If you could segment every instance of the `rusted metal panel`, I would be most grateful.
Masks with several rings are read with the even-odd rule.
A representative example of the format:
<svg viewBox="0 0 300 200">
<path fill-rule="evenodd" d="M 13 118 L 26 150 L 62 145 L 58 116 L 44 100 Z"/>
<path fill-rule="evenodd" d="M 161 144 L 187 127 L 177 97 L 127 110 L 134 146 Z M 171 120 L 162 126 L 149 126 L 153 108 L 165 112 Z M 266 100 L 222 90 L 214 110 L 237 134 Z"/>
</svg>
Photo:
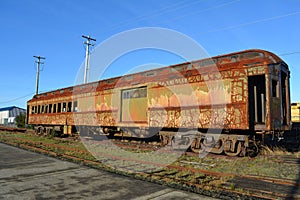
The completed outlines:
<svg viewBox="0 0 300 200">
<path fill-rule="evenodd" d="M 149 104 L 150 126 L 166 127 L 179 128 L 179 127 L 186 128 L 215 128 L 238 129 L 248 129 L 247 115 L 246 113 L 247 109 L 246 105 L 247 95 L 247 72 L 244 68 L 239 70 L 226 70 L 220 71 L 223 82 L 214 85 L 217 86 L 208 88 L 207 84 L 212 86 L 215 80 L 217 75 L 211 74 L 198 74 L 184 78 L 181 78 L 164 82 L 158 82 L 158 87 L 149 88 Z M 214 98 L 212 102 L 212 97 Z"/>
<path fill-rule="evenodd" d="M 278 98 L 271 98 L 270 101 L 270 107 L 272 108 L 270 112 L 270 118 L 271 122 L 270 123 L 273 129 L 280 129 L 281 127 L 281 106 L 280 99 Z"/>
<path fill-rule="evenodd" d="M 205 129 L 209 128 L 230 129 L 247 129 L 247 122 L 245 116 L 246 113 L 243 106 L 237 106 L 233 107 L 232 105 L 224 108 L 216 108 L 212 109 L 208 107 L 209 108 L 190 108 L 184 109 L 176 108 L 168 110 L 164 109 L 156 109 L 150 110 L 150 126 L 157 127 L 182 128 L 201 128 Z"/>
<path fill-rule="evenodd" d="M 99 111 L 95 112 L 91 112 L 79 113 L 75 113 L 73 117 L 74 121 L 74 125 L 78 125 L 95 126 L 116 126 L 115 115 L 114 117 L 114 112 L 108 111 L 103 111 L 105 112 Z"/>
<path fill-rule="evenodd" d="M 151 127 L 163 127 L 176 128 L 180 127 L 191 128 L 202 128 L 249 129 L 249 105 L 248 76 L 265 75 L 266 89 L 261 103 L 265 108 L 262 114 L 266 117 L 262 121 L 265 125 L 267 130 L 271 130 L 278 122 L 282 128 L 282 110 L 278 109 L 282 107 L 282 99 L 286 98 L 286 105 L 289 105 L 289 91 L 285 92 L 287 96 L 277 99 L 272 97 L 272 81 L 280 76 L 279 72 L 283 71 L 288 75 L 284 86 L 289 90 L 289 72 L 286 64 L 278 57 L 270 52 L 259 50 L 249 50 L 241 52 L 233 53 L 202 60 L 183 63 L 167 67 L 105 80 L 57 90 L 37 95 L 28 102 L 29 108 L 35 113 L 38 106 L 48 106 L 47 109 L 53 110 L 54 104 L 71 102 L 73 106 L 75 100 L 77 105 L 76 112 L 51 113 L 33 114 L 29 113 L 29 124 L 85 125 L 98 126 L 126 126 L 125 120 L 131 118 L 129 126 L 141 126 L 134 122 L 143 121 Z M 147 86 L 147 96 L 144 100 L 121 100 L 121 90 L 135 88 L 134 84 Z M 290 114 L 286 112 L 286 121 L 290 120 Z M 122 112 L 122 104 L 129 109 Z M 277 67 L 269 67 L 278 63 L 283 63 Z M 216 65 L 218 70 L 212 70 L 212 65 Z M 139 101 L 143 101 L 141 110 Z"/>
</svg>

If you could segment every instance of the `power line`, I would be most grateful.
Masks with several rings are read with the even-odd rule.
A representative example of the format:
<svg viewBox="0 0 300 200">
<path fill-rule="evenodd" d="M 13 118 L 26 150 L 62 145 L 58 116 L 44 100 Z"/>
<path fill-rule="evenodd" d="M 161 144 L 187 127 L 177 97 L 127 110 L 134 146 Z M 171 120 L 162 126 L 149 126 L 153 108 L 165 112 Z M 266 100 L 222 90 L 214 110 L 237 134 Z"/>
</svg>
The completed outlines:
<svg viewBox="0 0 300 200">
<path fill-rule="evenodd" d="M 291 16 L 300 14 L 300 11 L 298 11 L 296 12 L 290 13 L 282 15 L 280 15 L 268 18 L 261 19 L 245 23 L 231 26 L 226 27 L 222 28 L 209 31 L 207 32 L 209 33 L 213 32 L 217 32 L 227 30 L 234 29 L 246 26 L 255 24 L 259 23 L 273 20 L 282 18 Z"/>
<path fill-rule="evenodd" d="M 117 23 L 111 26 L 102 33 L 109 33 L 114 30 L 118 28 L 123 27 L 128 25 L 132 25 L 134 23 L 151 18 L 165 14 L 176 11 L 177 10 L 191 6 L 193 6 L 201 2 L 201 0 L 200 1 L 196 1 L 189 3 L 181 2 L 177 4 L 172 4 L 171 6 L 167 6 L 163 8 L 156 10 L 150 13 L 145 15 L 141 15 L 137 17 L 130 19 L 122 21 L 124 22 Z M 200 10 L 192 13 L 188 13 L 184 15 L 177 15 L 177 17 L 176 18 L 172 18 L 172 20 L 176 20 L 187 16 L 199 13 L 205 12 L 223 7 L 240 1 L 241 0 L 234 0 L 226 3 L 220 4 L 219 4 L 215 6 Z M 168 20 L 163 20 L 159 22 L 167 21 Z"/>
<path fill-rule="evenodd" d="M 228 2 L 214 6 L 210 7 L 200 10 L 199 10 L 195 12 L 190 12 L 192 13 L 187 12 L 187 13 L 183 15 L 179 15 L 176 17 L 171 19 L 172 21 L 180 19 L 188 16 L 197 14 L 206 12 L 216 9 L 221 8 L 225 6 L 227 6 L 234 3 L 241 1 L 239 0 L 234 0 L 229 2 Z M 159 21 L 162 22 L 164 21 Z"/>
<path fill-rule="evenodd" d="M 142 15 L 137 17 L 132 20 L 126 20 L 120 23 L 115 24 L 105 31 L 104 32 L 104 33 L 108 33 L 113 30 L 117 28 L 135 23 L 149 18 L 154 16 L 158 16 L 164 14 L 186 7 L 196 4 L 197 4 L 201 1 L 197 1 L 190 4 L 187 4 L 181 5 L 181 3 L 174 6 L 174 5 L 166 7 L 163 8 L 155 11 L 147 15 Z M 212 30 L 205 32 L 208 33 L 217 32 L 227 30 L 234 29 L 250 25 L 268 21 L 274 20 L 300 14 L 300 11 L 296 11 L 298 12 L 294 12 L 286 14 L 275 16 L 268 18 L 260 19 L 253 21 L 248 22 L 241 24 L 230 26 L 225 27 L 218 29 Z M 196 12 L 187 13 L 183 15 L 178 15 L 177 17 L 173 18 L 172 19 L 172 20 L 176 19 L 177 20 L 179 19 L 187 16 L 209 11 L 215 9 L 221 8 L 240 1 L 241 0 L 234 0 L 226 3 L 221 4 L 208 8 L 200 10 Z"/>
<path fill-rule="evenodd" d="M 23 96 L 17 97 L 13 99 L 8 100 L 0 102 L 0 104 L 3 104 L 13 102 L 18 100 L 23 99 L 27 97 L 36 94 L 33 92 L 30 93 Z M 42 93 L 47 91 L 48 90 L 43 90 L 39 92 L 43 92 Z"/>
<path fill-rule="evenodd" d="M 187 7 L 196 4 L 198 4 L 201 0 L 199 1 L 195 1 L 191 3 L 187 3 L 184 1 L 180 1 L 182 2 L 175 4 L 170 5 L 172 6 L 167 6 L 154 11 L 148 14 L 138 16 L 134 18 L 122 21 L 111 26 L 105 31 L 102 33 L 109 33 L 109 32 L 118 28 L 123 27 L 127 25 L 130 25 L 137 22 L 150 18 L 164 14 L 172 12 L 181 8 Z"/>
<path fill-rule="evenodd" d="M 285 56 L 289 55 L 298 54 L 300 53 L 300 51 L 295 51 L 297 52 L 291 52 L 279 54 L 279 56 Z"/>
<path fill-rule="evenodd" d="M 35 93 L 32 93 L 19 97 L 5 101 L 0 102 L 0 104 L 10 103 L 21 99 L 25 98 L 34 94 Z"/>
</svg>

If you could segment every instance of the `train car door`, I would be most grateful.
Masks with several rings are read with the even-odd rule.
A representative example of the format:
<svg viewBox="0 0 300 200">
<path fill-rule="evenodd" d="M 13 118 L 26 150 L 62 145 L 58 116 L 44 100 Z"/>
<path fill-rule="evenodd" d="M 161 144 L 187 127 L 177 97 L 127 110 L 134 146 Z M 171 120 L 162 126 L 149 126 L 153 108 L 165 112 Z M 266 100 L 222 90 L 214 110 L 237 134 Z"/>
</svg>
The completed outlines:
<svg viewBox="0 0 300 200">
<path fill-rule="evenodd" d="M 258 75 L 254 76 L 249 76 L 248 79 L 248 100 L 249 120 L 249 129 L 254 130 L 264 130 L 265 128 L 265 118 L 266 108 L 265 104 L 266 92 L 265 75 Z"/>
<path fill-rule="evenodd" d="M 147 98 L 147 87 L 138 87 L 140 88 L 136 88 L 126 89 L 121 91 L 121 112 L 120 121 L 123 122 L 147 122 L 147 111 L 148 107 Z"/>
</svg>

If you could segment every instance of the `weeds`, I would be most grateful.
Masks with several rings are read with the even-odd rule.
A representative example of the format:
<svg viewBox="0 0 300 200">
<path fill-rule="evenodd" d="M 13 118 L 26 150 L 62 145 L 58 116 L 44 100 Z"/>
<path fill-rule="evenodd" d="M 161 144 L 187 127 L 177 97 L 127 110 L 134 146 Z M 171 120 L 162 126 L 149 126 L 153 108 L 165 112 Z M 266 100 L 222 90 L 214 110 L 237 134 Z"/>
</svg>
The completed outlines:
<svg viewBox="0 0 300 200">
<path fill-rule="evenodd" d="M 225 188 L 237 191 L 239 188 L 234 184 L 229 181 L 234 178 L 235 175 L 253 175 L 267 177 L 272 177 L 280 179 L 291 179 L 295 180 L 299 179 L 299 164 L 293 164 L 285 160 L 287 156 L 290 158 L 296 158 L 300 157 L 300 153 L 291 153 L 279 147 L 273 148 L 264 146 L 260 155 L 254 158 L 243 157 L 235 158 L 229 158 L 225 156 L 209 156 L 202 158 L 195 156 L 182 155 L 171 167 L 165 167 L 154 172 L 144 172 L 135 176 L 139 177 L 157 182 L 161 182 L 173 185 L 190 186 L 203 189 L 218 188 Z M 50 137 L 42 137 L 31 134 L 4 132 L 0 132 L 0 142 L 12 144 L 16 146 L 25 145 L 36 147 L 56 153 L 58 155 L 66 155 L 91 161 L 96 161 L 96 159 L 85 147 L 80 141 L 64 139 L 57 139 L 54 132 Z M 119 168 L 123 166 L 125 167 L 129 165 L 126 160 L 118 160 L 118 162 L 114 162 L 111 166 L 118 164 Z M 228 175 L 220 177 L 211 175 L 208 175 L 212 173 L 206 173 L 202 171 L 223 173 Z M 101 152 L 95 152 L 98 153 L 111 154 L 112 152 L 104 146 L 101 146 Z M 99 168 L 105 168 L 105 164 L 109 164 L 110 160 L 102 162 L 104 163 L 99 162 Z M 116 152 L 119 157 L 126 156 L 128 154 L 124 154 L 125 149 L 123 149 L 121 156 L 120 156 L 120 152 Z M 149 157 L 147 161 L 155 162 L 156 157 Z M 129 171 L 126 174 L 135 173 Z M 141 164 L 141 168 L 145 167 Z"/>
</svg>

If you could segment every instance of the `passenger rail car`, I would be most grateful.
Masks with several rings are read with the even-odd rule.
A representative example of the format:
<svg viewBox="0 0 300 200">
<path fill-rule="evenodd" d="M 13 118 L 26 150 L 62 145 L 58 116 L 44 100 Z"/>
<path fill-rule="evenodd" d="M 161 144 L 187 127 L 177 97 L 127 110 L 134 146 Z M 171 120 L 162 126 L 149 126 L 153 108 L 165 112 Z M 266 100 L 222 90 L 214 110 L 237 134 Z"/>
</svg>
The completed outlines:
<svg viewBox="0 0 300 200">
<path fill-rule="evenodd" d="M 300 129 L 300 103 L 292 103 L 291 106 L 291 114 L 292 130 L 294 130 L 299 131 Z"/>
<path fill-rule="evenodd" d="M 164 145 L 174 138 L 178 130 L 184 133 L 193 130 L 197 132 L 190 148 L 196 152 L 209 149 L 213 153 L 225 153 L 230 156 L 243 155 L 257 151 L 257 141 L 263 142 L 266 136 L 290 129 L 291 114 L 290 109 L 290 99 L 289 80 L 290 74 L 287 64 L 273 53 L 263 50 L 253 49 L 175 65 L 127 75 L 56 90 L 36 95 L 27 103 L 27 115 L 28 123 L 38 127 L 39 131 L 60 130 L 69 134 L 83 127 L 96 130 L 100 127 L 103 132 L 112 134 L 120 130 L 125 130 L 133 137 L 148 137 L 154 133 L 160 135 L 160 140 Z M 222 86 L 208 87 L 219 80 L 223 81 Z"/>
</svg>

